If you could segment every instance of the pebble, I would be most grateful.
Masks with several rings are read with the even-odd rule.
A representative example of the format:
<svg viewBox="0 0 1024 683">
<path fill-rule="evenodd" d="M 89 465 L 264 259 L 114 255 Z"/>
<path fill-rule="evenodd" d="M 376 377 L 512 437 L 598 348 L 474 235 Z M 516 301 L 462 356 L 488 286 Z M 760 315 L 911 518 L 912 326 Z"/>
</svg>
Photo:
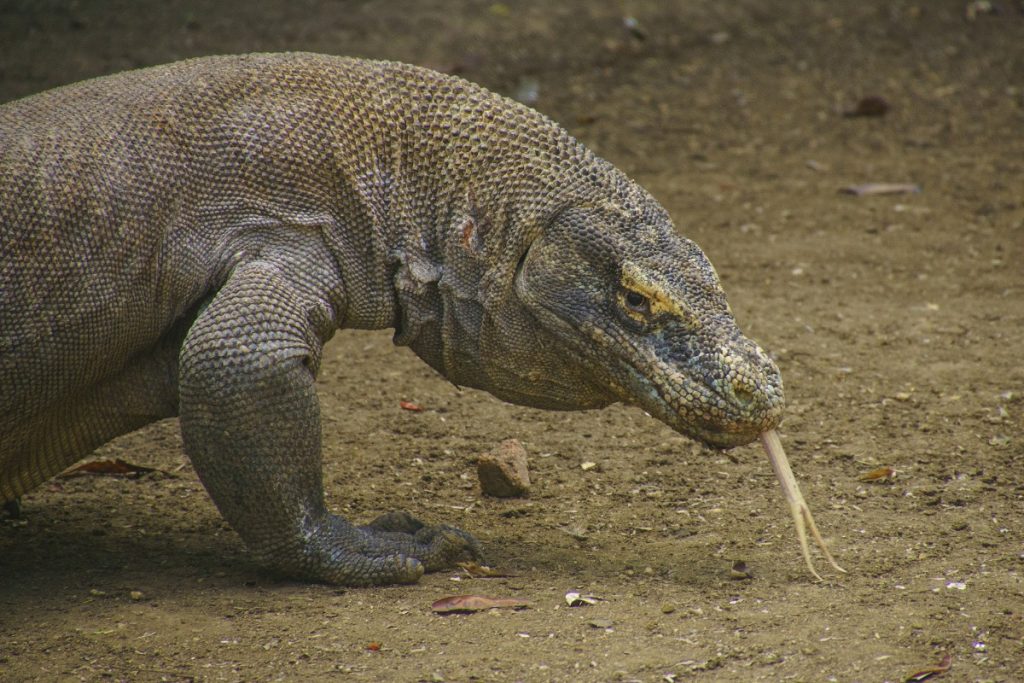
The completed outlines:
<svg viewBox="0 0 1024 683">
<path fill-rule="evenodd" d="M 507 439 L 489 452 L 480 456 L 477 461 L 477 473 L 483 495 L 503 498 L 527 495 L 530 488 L 527 454 L 521 442 L 515 439 Z"/>
</svg>

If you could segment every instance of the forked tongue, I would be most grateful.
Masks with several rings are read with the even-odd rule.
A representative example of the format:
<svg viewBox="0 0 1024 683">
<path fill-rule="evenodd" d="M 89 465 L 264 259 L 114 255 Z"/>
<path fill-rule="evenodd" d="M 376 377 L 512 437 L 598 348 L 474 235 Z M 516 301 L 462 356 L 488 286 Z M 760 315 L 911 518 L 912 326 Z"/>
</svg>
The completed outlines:
<svg viewBox="0 0 1024 683">
<path fill-rule="evenodd" d="M 824 556 L 835 570 L 846 573 L 836 562 L 831 554 L 816 525 L 792 472 L 777 432 L 773 429 L 763 432 L 760 436 L 762 444 L 769 457 L 771 464 L 785 496 L 795 523 L 799 540 L 805 561 L 809 570 L 818 580 L 823 580 L 812 564 L 807 536 L 808 529 Z"/>
</svg>

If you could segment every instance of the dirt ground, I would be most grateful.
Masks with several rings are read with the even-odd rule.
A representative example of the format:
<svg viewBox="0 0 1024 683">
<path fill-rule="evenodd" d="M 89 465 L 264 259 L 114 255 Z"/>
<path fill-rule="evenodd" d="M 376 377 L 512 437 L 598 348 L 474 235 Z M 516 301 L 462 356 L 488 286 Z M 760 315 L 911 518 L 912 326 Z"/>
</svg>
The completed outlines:
<svg viewBox="0 0 1024 683">
<path fill-rule="evenodd" d="M 527 98 L 652 191 L 717 266 L 741 326 L 775 355 L 785 378 L 789 409 L 781 432 L 802 489 L 847 575 L 825 570 L 823 583 L 808 575 L 767 458 L 756 444 L 722 453 L 696 446 L 635 409 L 552 414 L 510 406 L 477 391 L 459 391 L 381 333 L 340 332 L 328 349 L 320 384 L 325 420 L 325 482 L 330 507 L 360 522 L 394 507 L 471 530 L 510 578 L 468 580 L 455 571 L 430 574 L 414 586 L 356 590 L 278 581 L 261 571 L 217 513 L 182 453 L 176 422 L 168 421 L 120 439 L 95 453 L 168 471 L 135 479 L 88 477 L 56 480 L 24 498 L 24 520 L 0 520 L 0 680 L 170 681 L 311 680 L 422 681 L 899 681 L 951 654 L 950 681 L 1024 681 L 1024 3 L 1008 0 L 822 1 L 421 2 L 0 1 L 0 102 L 91 76 L 204 54 L 293 49 L 400 59 L 454 72 L 501 92 Z M 475 457 L 509 436 L 522 440 L 530 451 L 534 490 L 528 499 L 483 499 L 475 479 Z M 433 600 L 461 592 L 529 599 L 530 609 L 443 617 L 430 612 Z M 917 194 L 854 197 L 838 189 L 868 182 L 916 183 Z M 883 117 L 844 117 L 865 96 L 883 97 L 892 107 Z M 567 607 L 569 589 L 604 598 L 592 607 Z M 863 483 L 858 476 L 883 465 L 896 471 L 890 480 Z M 753 579 L 731 578 L 734 560 L 745 560 Z M 404 411 L 398 401 L 415 401 L 424 412 Z"/>
</svg>

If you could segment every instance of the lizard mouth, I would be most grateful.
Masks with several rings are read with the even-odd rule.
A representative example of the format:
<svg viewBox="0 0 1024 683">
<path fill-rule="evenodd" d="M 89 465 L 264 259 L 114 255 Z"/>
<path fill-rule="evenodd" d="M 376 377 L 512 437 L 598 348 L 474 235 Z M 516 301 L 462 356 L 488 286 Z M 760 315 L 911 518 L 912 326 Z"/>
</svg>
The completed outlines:
<svg viewBox="0 0 1024 683">
<path fill-rule="evenodd" d="M 758 349 L 758 363 L 741 360 L 736 355 L 722 354 L 720 379 L 706 379 L 712 374 L 698 373 L 671 365 L 651 354 L 645 354 L 639 364 L 633 359 L 619 357 L 627 379 L 622 398 L 624 402 L 637 405 L 678 432 L 714 448 L 730 448 L 747 444 L 757 439 L 762 432 L 776 427 L 782 419 L 784 401 L 780 375 L 775 365 Z"/>
</svg>

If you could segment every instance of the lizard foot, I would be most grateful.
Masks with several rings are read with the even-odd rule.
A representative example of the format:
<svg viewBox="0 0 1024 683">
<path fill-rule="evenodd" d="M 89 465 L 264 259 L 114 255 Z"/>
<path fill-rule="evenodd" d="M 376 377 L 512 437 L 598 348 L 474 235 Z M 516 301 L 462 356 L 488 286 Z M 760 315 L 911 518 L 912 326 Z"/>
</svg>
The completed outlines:
<svg viewBox="0 0 1024 683">
<path fill-rule="evenodd" d="M 455 527 L 447 525 L 428 526 L 405 511 L 391 511 L 380 516 L 360 529 L 386 545 L 394 545 L 401 553 L 414 557 L 422 563 L 427 571 L 434 571 L 449 567 L 460 557 L 467 556 L 476 561 L 483 562 L 483 554 L 478 541 L 471 534 Z"/>
<path fill-rule="evenodd" d="M 424 572 L 445 569 L 464 556 L 482 562 L 482 553 L 478 541 L 469 533 L 448 525 L 428 526 L 405 512 L 390 512 L 363 526 L 353 526 L 341 517 L 329 516 L 308 538 L 308 545 L 297 553 L 293 549 L 282 553 L 280 548 L 263 554 L 263 559 L 286 575 L 350 586 L 364 586 L 416 582 Z"/>
</svg>

